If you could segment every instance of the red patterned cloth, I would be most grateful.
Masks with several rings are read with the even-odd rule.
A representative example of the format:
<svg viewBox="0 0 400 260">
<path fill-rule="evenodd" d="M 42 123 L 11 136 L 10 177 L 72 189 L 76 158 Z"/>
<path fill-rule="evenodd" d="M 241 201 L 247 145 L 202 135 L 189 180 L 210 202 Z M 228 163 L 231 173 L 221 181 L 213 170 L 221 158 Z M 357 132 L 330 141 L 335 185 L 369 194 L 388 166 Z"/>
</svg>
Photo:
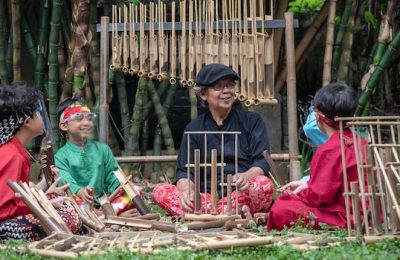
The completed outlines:
<svg viewBox="0 0 400 260">
<path fill-rule="evenodd" d="M 245 191 L 233 191 L 231 195 L 232 203 L 232 209 L 236 210 L 236 192 L 238 195 L 238 205 L 241 206 L 245 205 L 249 206 L 251 213 L 253 214 L 257 212 L 266 212 L 269 208 L 271 204 L 274 191 L 274 187 L 270 179 L 265 176 L 257 176 L 249 181 L 249 188 Z M 152 196 L 154 202 L 163 209 L 167 211 L 167 213 L 171 215 L 184 216 L 185 214 L 182 208 L 180 200 L 181 193 L 180 192 L 175 185 L 164 183 L 160 183 L 153 189 Z M 207 193 L 201 193 L 201 205 L 202 213 L 211 213 L 211 195 Z M 226 197 L 218 201 L 218 211 L 221 215 L 225 210 L 223 208 L 227 203 Z"/>
</svg>

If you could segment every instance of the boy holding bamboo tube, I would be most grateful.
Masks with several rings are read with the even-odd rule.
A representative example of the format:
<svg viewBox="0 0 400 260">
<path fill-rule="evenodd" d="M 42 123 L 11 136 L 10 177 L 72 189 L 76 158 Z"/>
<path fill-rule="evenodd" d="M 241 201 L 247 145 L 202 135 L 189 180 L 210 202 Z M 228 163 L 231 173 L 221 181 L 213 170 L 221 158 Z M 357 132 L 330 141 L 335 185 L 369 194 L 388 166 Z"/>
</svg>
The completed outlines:
<svg viewBox="0 0 400 260">
<path fill-rule="evenodd" d="M 56 166 L 63 181 L 69 184 L 71 190 L 76 196 L 78 204 L 83 203 L 93 205 L 97 208 L 100 206 L 99 199 L 105 193 L 109 195 L 117 189 L 120 184 L 112 172 L 119 168 L 110 148 L 105 144 L 96 141 L 90 140 L 90 136 L 93 130 L 94 125 L 94 121 L 96 114 L 91 112 L 90 108 L 82 101 L 75 99 L 67 99 L 58 106 L 58 113 L 60 117 L 59 124 L 59 129 L 66 134 L 67 140 L 65 145 L 56 153 L 55 158 Z M 128 217 L 135 215 L 136 211 L 129 197 L 124 193 L 112 199 L 111 203 L 117 215 Z"/>
<path fill-rule="evenodd" d="M 46 236 L 43 227 L 38 219 L 31 213 L 31 209 L 19 198 L 16 197 L 14 191 L 7 185 L 7 181 L 28 183 L 31 164 L 29 160 L 30 155 L 25 147 L 30 141 L 46 132 L 46 124 L 48 120 L 41 94 L 32 86 L 24 83 L 17 85 L 18 84 L 0 86 L 0 199 L 0 240 L 11 238 L 16 239 L 39 240 Z M 55 182 L 46 190 L 47 198 L 61 207 L 56 210 L 71 231 L 75 233 L 80 231 L 82 223 L 76 211 L 69 205 L 63 203 L 64 198 L 57 195 L 63 195 L 68 185 L 57 187 L 61 178 L 56 178 Z M 35 187 L 35 188 L 44 190 L 47 186 L 44 176 L 41 180 Z M 57 172 L 54 168 L 52 173 L 57 174 Z"/>
</svg>

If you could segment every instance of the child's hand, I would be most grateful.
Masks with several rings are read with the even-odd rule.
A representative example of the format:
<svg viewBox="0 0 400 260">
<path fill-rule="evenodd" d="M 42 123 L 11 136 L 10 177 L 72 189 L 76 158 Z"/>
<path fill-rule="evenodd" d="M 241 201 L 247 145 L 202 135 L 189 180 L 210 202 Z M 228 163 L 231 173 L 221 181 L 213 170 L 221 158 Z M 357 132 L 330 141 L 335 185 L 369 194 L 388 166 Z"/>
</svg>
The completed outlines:
<svg viewBox="0 0 400 260">
<path fill-rule="evenodd" d="M 82 188 L 78 190 L 77 195 L 84 201 L 91 205 L 94 203 L 94 196 L 91 194 L 93 193 L 91 188 Z"/>
<path fill-rule="evenodd" d="M 69 187 L 69 185 L 68 183 L 63 185 L 57 188 L 59 181 L 60 183 L 61 177 L 57 177 L 54 182 L 55 183 L 52 183 L 50 187 L 47 189 L 46 194 L 54 193 L 58 195 L 63 196 L 65 194 L 65 190 Z"/>
<path fill-rule="evenodd" d="M 137 216 L 137 209 L 135 208 L 131 208 L 133 209 L 130 209 L 121 213 L 121 214 L 118 215 L 121 217 L 133 217 Z"/>
<path fill-rule="evenodd" d="M 299 181 L 293 181 L 289 183 L 278 189 L 278 192 L 286 194 L 292 194 L 297 195 L 301 193 L 304 189 L 308 188 L 308 186 L 307 182 Z"/>
</svg>

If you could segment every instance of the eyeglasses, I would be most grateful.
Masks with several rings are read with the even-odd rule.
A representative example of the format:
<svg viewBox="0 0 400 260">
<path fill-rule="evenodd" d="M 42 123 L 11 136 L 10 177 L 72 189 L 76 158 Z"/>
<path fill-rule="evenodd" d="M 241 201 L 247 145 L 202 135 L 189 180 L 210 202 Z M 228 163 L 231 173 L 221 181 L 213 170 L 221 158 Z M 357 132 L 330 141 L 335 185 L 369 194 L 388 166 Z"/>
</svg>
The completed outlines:
<svg viewBox="0 0 400 260">
<path fill-rule="evenodd" d="M 73 121 L 81 122 L 85 119 L 92 122 L 93 121 L 95 120 L 96 116 L 96 114 L 94 113 L 85 113 L 87 114 L 80 113 L 76 113 L 68 118 L 67 121 L 69 122 L 75 120 Z"/>
<path fill-rule="evenodd" d="M 236 85 L 234 82 L 230 82 L 223 84 L 224 83 L 219 83 L 212 86 L 212 88 L 216 91 L 221 91 L 225 88 L 229 89 L 230 90 L 234 89 Z"/>
</svg>

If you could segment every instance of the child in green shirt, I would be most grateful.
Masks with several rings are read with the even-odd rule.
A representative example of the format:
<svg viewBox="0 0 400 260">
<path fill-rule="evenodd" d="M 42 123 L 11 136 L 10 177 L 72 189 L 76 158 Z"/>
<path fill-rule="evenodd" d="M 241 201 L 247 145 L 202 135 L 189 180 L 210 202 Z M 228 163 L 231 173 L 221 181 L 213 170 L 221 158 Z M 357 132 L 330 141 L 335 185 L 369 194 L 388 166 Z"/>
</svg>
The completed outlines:
<svg viewBox="0 0 400 260">
<path fill-rule="evenodd" d="M 113 173 L 119 167 L 108 145 L 95 141 L 89 139 L 94 127 L 93 121 L 96 115 L 90 111 L 89 107 L 82 102 L 75 99 L 67 99 L 59 105 L 57 112 L 60 116 L 59 128 L 67 134 L 67 143 L 55 154 L 55 160 L 56 166 L 63 181 L 68 183 L 72 192 L 83 201 L 91 205 L 100 206 L 98 200 L 104 193 L 110 194 L 118 188 L 119 183 Z M 121 214 L 127 217 L 131 216 L 136 212 L 131 201 L 127 195 L 124 194 L 112 200 L 112 205 L 117 214 Z M 94 188 L 94 194 L 91 192 Z"/>
</svg>

